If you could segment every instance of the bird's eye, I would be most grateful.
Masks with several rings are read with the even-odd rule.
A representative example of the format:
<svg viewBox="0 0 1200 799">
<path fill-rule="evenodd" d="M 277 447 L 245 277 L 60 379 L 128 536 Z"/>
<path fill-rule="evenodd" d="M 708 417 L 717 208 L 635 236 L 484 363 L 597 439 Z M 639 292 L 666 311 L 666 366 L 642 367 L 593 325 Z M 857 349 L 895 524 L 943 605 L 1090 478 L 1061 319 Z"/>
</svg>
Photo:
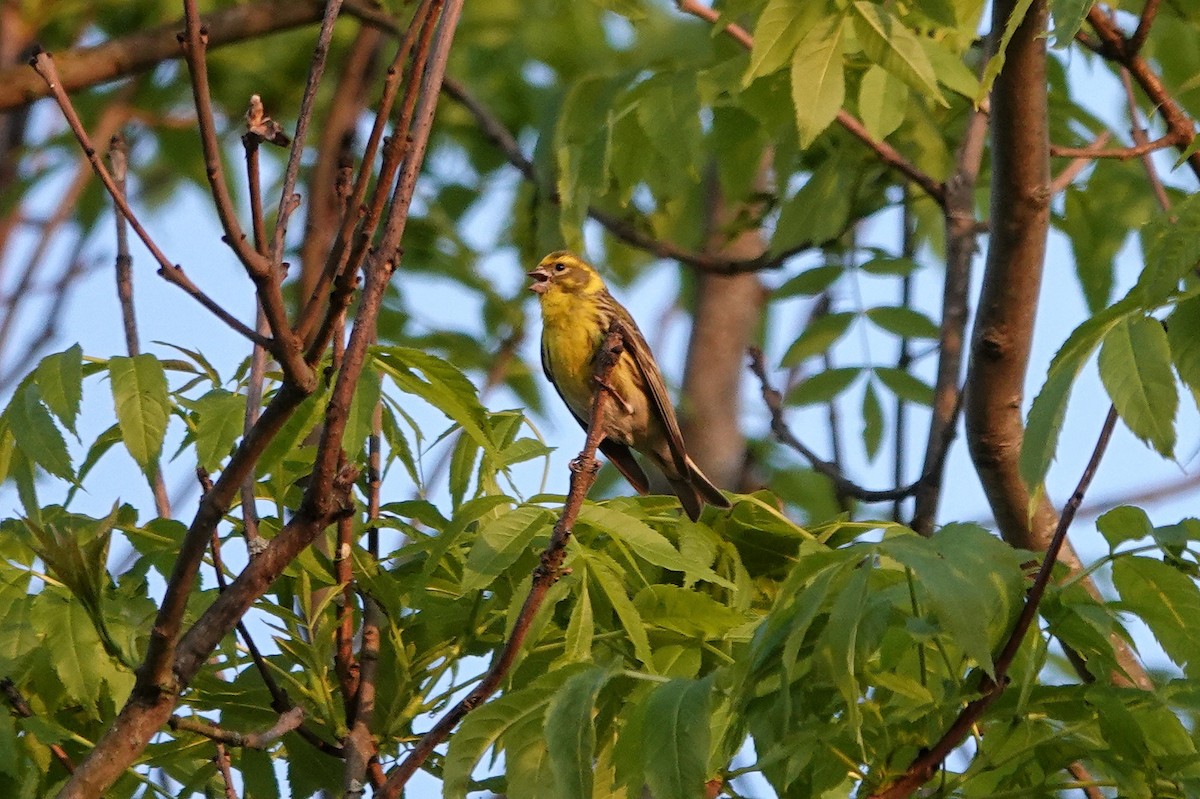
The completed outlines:
<svg viewBox="0 0 1200 799">
<path fill-rule="evenodd" d="M 553 267 L 556 272 L 561 272 L 565 271 L 566 267 L 564 263 L 560 262 L 556 262 Z"/>
</svg>

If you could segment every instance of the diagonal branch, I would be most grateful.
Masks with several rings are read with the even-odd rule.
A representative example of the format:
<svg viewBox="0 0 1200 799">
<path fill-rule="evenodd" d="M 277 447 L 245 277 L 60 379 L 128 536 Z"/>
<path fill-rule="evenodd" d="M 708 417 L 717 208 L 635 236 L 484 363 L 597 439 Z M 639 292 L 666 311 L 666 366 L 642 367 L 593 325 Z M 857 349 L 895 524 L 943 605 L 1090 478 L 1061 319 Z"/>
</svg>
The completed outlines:
<svg viewBox="0 0 1200 799">
<path fill-rule="evenodd" d="M 30 65 L 42 77 L 58 104 L 94 171 L 100 179 L 122 215 L 159 264 L 159 275 L 182 289 L 231 328 L 253 342 L 270 348 L 272 343 L 244 324 L 198 288 L 180 267 L 171 262 L 153 240 L 136 216 L 99 156 L 62 86 L 52 56 L 40 50 L 30 61 Z"/>
<path fill-rule="evenodd" d="M 413 775 L 467 714 L 490 698 L 514 664 L 536 615 L 551 588 L 560 577 L 568 543 L 584 500 L 594 481 L 599 468 L 595 452 L 603 439 L 606 414 L 615 398 L 607 387 L 612 370 L 624 349 L 624 332 L 619 322 L 613 324 L 596 356 L 593 376 L 598 387 L 595 392 L 584 446 L 579 456 L 571 464 L 570 486 L 560 518 L 534 572 L 531 586 L 511 633 L 480 683 L 465 697 L 446 713 L 420 740 L 404 760 L 389 773 L 387 782 L 377 795 L 385 799 L 395 799 Z"/>
<path fill-rule="evenodd" d="M 1095 447 L 1075 490 L 1062 511 L 1038 572 L 1026 596 L 1026 600 L 1009 636 L 994 662 L 994 678 L 984 677 L 980 696 L 966 705 L 939 740 L 916 759 L 900 777 L 884 788 L 872 794 L 870 799 L 905 799 L 930 780 L 946 757 L 961 744 L 989 706 L 1006 689 L 1008 671 L 1037 614 L 1039 605 L 1066 539 L 1066 534 L 1079 508 L 1107 447 L 1117 419 L 1115 408 L 1110 407 Z"/>
</svg>

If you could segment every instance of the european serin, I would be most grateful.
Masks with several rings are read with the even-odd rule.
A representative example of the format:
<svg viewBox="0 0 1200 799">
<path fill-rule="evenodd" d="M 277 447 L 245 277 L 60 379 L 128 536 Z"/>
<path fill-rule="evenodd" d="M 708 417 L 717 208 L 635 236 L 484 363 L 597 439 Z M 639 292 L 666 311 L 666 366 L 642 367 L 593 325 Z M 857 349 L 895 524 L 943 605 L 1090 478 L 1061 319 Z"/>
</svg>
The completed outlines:
<svg viewBox="0 0 1200 799">
<path fill-rule="evenodd" d="M 648 493 L 650 481 L 631 453 L 631 448 L 643 454 L 662 471 L 690 519 L 697 520 L 704 502 L 725 508 L 731 504 L 688 457 L 675 414 L 662 375 L 645 340 L 630 314 L 611 296 L 598 272 L 575 254 L 561 250 L 547 255 L 529 275 L 534 281 L 530 289 L 538 294 L 543 318 L 541 355 L 544 372 L 581 426 L 587 427 L 596 385 L 593 374 L 594 358 L 614 318 L 624 327 L 624 349 L 608 380 L 616 395 L 607 416 L 601 450 L 639 493 Z"/>
</svg>

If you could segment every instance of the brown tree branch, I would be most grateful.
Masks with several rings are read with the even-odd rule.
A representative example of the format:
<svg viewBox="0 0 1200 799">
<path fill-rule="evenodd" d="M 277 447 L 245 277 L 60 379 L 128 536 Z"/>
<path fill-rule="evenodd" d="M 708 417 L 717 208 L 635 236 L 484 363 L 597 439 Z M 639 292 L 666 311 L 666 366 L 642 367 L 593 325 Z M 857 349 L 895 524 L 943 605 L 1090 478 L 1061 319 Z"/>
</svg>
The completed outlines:
<svg viewBox="0 0 1200 799">
<path fill-rule="evenodd" d="M 34 713 L 12 679 L 5 677 L 0 680 L 0 691 L 4 696 L 6 701 L 17 716 L 24 718 L 33 717 Z M 75 766 L 72 760 L 65 750 L 60 745 L 55 743 L 47 747 L 68 773 L 74 773 Z"/>
<path fill-rule="evenodd" d="M 1145 145 L 1148 140 L 1146 131 L 1138 119 L 1139 114 L 1129 69 L 1123 67 L 1119 70 L 1123 88 L 1125 93 L 1131 128 L 1131 135 L 1137 145 Z M 1141 161 L 1156 198 L 1163 211 L 1170 213 L 1171 204 L 1165 188 L 1149 152 L 1141 153 Z"/>
<path fill-rule="evenodd" d="M 158 274 L 185 291 L 232 329 L 249 339 L 265 346 L 271 346 L 271 342 L 252 330 L 204 293 L 193 283 L 180 266 L 172 264 L 142 226 L 97 153 L 59 79 L 53 58 L 43 51 L 39 51 L 29 62 L 43 79 L 56 100 L 75 136 L 80 143 L 93 170 L 101 180 L 119 210 L 159 264 Z"/>
<path fill-rule="evenodd" d="M 1051 180 L 1050 191 L 1052 196 L 1056 196 L 1067 188 L 1083 170 L 1093 163 L 1093 159 L 1087 158 L 1075 158 L 1057 175 Z M 1092 141 L 1090 147 L 1095 148 L 1101 147 L 1112 137 L 1108 131 L 1101 131 Z"/>
<path fill-rule="evenodd" d="M 1065 542 L 1067 531 L 1099 466 L 1118 418 L 1114 407 L 1110 407 L 1093 452 L 1075 490 L 1062 511 L 1036 577 L 1026 596 L 1026 600 L 1009 636 L 995 660 L 993 677 L 984 676 L 980 690 L 981 695 L 967 704 L 939 740 L 915 760 L 901 776 L 884 788 L 873 793 L 869 799 L 906 799 L 930 779 L 947 756 L 961 744 L 989 706 L 1007 687 L 1008 671 L 1037 615 L 1039 605 Z"/>
<path fill-rule="evenodd" d="M 1127 50 L 1132 55 L 1137 55 L 1143 47 L 1148 36 L 1159 6 L 1159 0 L 1145 0 L 1137 28 L 1129 40 Z"/>
<path fill-rule="evenodd" d="M 273 273 L 281 275 L 285 241 L 288 221 L 299 200 L 294 194 L 308 129 L 314 110 L 316 94 L 323 76 L 334 26 L 342 5 L 342 0 L 327 0 L 324 15 L 318 36 L 298 114 L 296 127 L 284 173 L 280 199 L 277 211 L 273 244 L 270 255 L 270 265 Z M 298 356 L 301 347 L 297 344 L 296 351 Z M 290 326 L 284 325 L 290 332 Z"/>
<path fill-rule="evenodd" d="M 1175 146 L 1182 152 L 1186 152 L 1195 137 L 1195 124 L 1167 90 L 1159 76 L 1133 46 L 1132 40 L 1125 39 L 1113 21 L 1097 4 L 1090 8 L 1087 19 L 1097 34 L 1096 51 L 1105 57 L 1121 64 L 1127 69 L 1162 117 L 1169 132 L 1176 137 Z M 1187 160 L 1194 174 L 1200 179 L 1200 150 L 1189 155 Z M 1154 9 L 1150 9 L 1150 17 L 1143 16 L 1147 30 L 1153 19 Z"/>
<path fill-rule="evenodd" d="M 552 532 L 551 538 L 533 574 L 532 584 L 509 636 L 480 683 L 465 697 L 452 708 L 425 734 L 402 762 L 389 772 L 387 782 L 378 793 L 381 799 L 395 799 L 413 775 L 467 714 L 490 698 L 515 662 L 535 617 L 550 589 L 560 577 L 568 543 L 584 500 L 595 479 L 599 466 L 595 453 L 604 436 L 604 420 L 614 399 L 607 387 L 609 376 L 624 348 L 624 332 L 618 322 L 613 324 L 595 358 L 594 377 L 597 387 L 594 395 L 585 443 L 580 455 L 571 464 L 570 485 L 562 513 Z"/>
<path fill-rule="evenodd" d="M 920 484 L 920 480 L 906 486 L 883 490 L 869 490 L 848 479 L 837 465 L 821 458 L 794 435 L 783 418 L 782 395 L 770 385 L 762 352 L 756 348 L 749 348 L 750 369 L 760 381 L 763 399 L 771 415 L 771 429 L 777 439 L 809 461 L 814 470 L 831 480 L 838 495 L 851 497 L 866 502 L 881 502 L 892 501 L 913 495 Z"/>
<path fill-rule="evenodd" d="M 284 373 L 285 379 L 309 390 L 315 388 L 315 374 L 303 358 L 300 343 L 293 333 L 287 317 L 281 289 L 282 275 L 270 260 L 257 251 L 247 239 L 238 220 L 232 197 L 225 178 L 208 77 L 206 55 L 208 35 L 201 23 L 196 0 L 184 0 L 185 29 L 180 41 L 191 78 L 191 84 L 206 172 L 215 208 L 224 233 L 224 239 L 242 263 L 256 288 L 258 298 L 272 333 L 272 352 Z M 293 152 L 301 146 L 293 141 Z M 311 115 L 311 106 L 305 110 Z"/>
<path fill-rule="evenodd" d="M 303 708 L 295 707 L 279 715 L 276 721 L 270 728 L 258 732 L 244 733 L 224 729 L 201 718 L 172 716 L 167 725 L 174 731 L 186 731 L 198 734 L 227 746 L 260 750 L 266 749 L 287 733 L 297 729 L 303 721 L 305 714 Z"/>
<path fill-rule="evenodd" d="M 987 142 L 988 110 L 982 105 L 970 111 L 961 143 L 957 151 L 955 173 L 946 183 L 944 218 L 946 238 L 946 273 L 944 281 L 938 351 L 939 356 L 930 423 L 926 443 L 921 481 L 915 496 L 912 529 L 924 535 L 931 534 L 937 517 L 947 456 L 954 436 L 962 403 L 961 375 L 964 357 L 972 262 L 978 249 L 977 239 L 979 228 L 976 210 L 975 191 L 983 155 Z"/>
<path fill-rule="evenodd" d="M 1146 140 L 1143 132 L 1143 140 L 1130 147 L 1112 148 L 1102 148 L 1094 146 L 1084 147 L 1073 147 L 1052 145 L 1050 149 L 1051 156 L 1058 157 L 1093 159 L 1109 158 L 1110 159 L 1125 160 L 1146 155 L 1154 151 L 1177 145 L 1178 135 L 1173 132 L 1169 132 L 1163 136 L 1152 141 Z"/>
<path fill-rule="evenodd" d="M 225 799 L 238 799 L 235 787 L 232 773 L 230 759 L 223 743 L 217 742 L 214 744 L 215 752 L 213 759 L 222 777 L 225 795 Z"/>
</svg>

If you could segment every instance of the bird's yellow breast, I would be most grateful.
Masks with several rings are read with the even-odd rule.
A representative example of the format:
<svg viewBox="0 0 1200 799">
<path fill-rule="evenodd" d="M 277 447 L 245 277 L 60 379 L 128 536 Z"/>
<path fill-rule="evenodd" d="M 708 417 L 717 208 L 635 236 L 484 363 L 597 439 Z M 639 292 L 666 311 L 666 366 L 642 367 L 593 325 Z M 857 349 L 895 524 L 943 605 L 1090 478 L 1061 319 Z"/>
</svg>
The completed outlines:
<svg viewBox="0 0 1200 799">
<path fill-rule="evenodd" d="M 548 367 L 558 388 L 572 411 L 585 418 L 591 409 L 593 359 L 603 337 L 603 326 L 594 305 L 566 292 L 549 291 L 541 299 L 543 318 L 543 347 Z"/>
</svg>

